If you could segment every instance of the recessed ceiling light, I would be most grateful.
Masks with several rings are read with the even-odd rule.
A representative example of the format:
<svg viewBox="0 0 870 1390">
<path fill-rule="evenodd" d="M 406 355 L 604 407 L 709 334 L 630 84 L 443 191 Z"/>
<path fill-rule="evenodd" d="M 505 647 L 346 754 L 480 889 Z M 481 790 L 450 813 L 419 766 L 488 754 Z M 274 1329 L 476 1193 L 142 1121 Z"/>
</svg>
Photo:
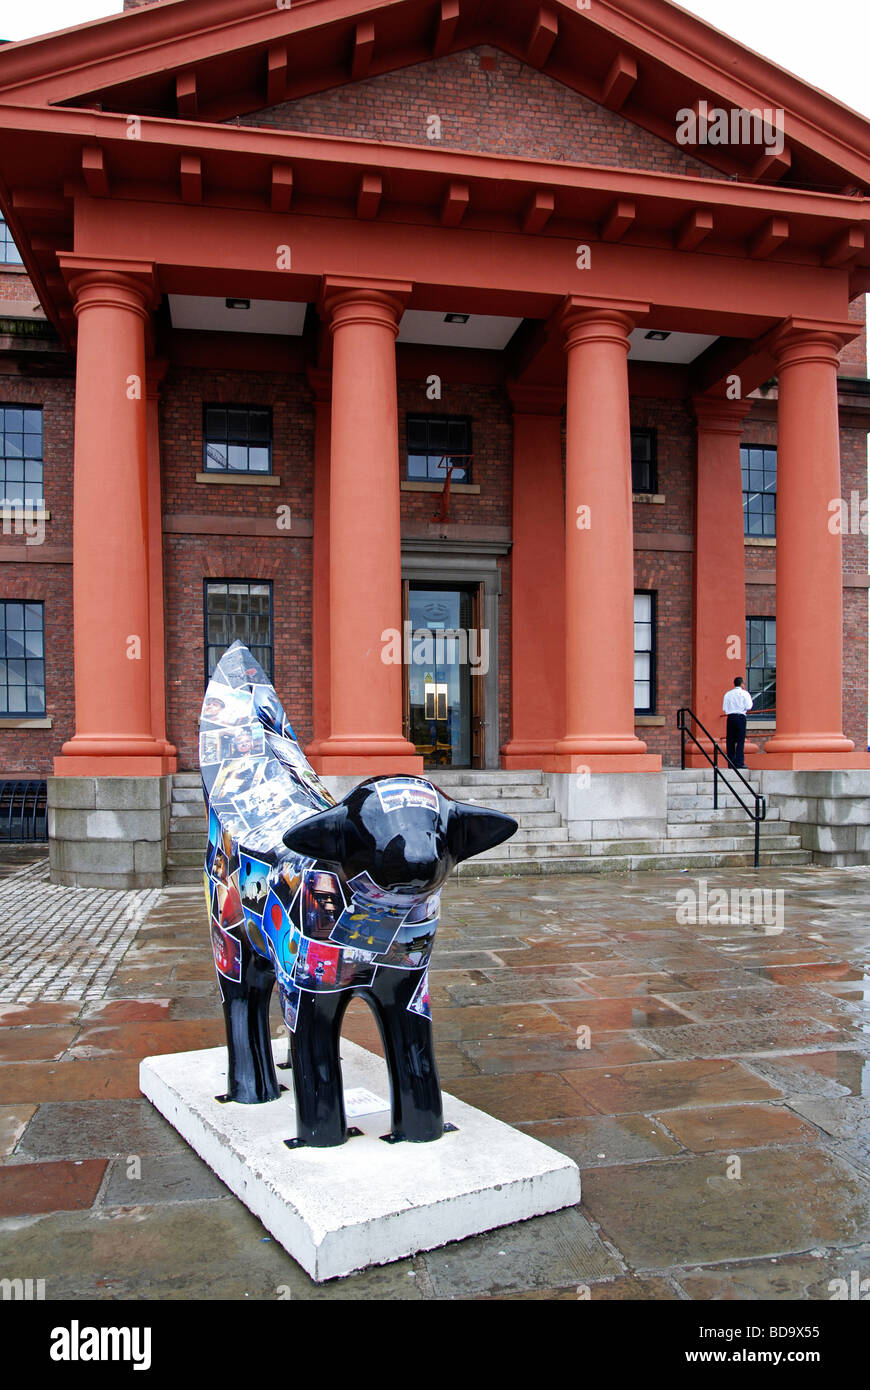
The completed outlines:
<svg viewBox="0 0 870 1390">
<path fill-rule="evenodd" d="M 470 315 L 461 313 L 448 313 L 444 315 L 444 322 L 455 324 L 464 324 L 468 322 Z"/>
<path fill-rule="evenodd" d="M 225 301 L 226 309 L 249 310 L 251 306 L 251 300 L 248 298 L 236 298 L 226 297 Z"/>
<path fill-rule="evenodd" d="M 666 341 L 671 335 L 671 331 L 660 331 L 654 330 L 645 333 L 645 339 L 653 341 Z"/>
</svg>

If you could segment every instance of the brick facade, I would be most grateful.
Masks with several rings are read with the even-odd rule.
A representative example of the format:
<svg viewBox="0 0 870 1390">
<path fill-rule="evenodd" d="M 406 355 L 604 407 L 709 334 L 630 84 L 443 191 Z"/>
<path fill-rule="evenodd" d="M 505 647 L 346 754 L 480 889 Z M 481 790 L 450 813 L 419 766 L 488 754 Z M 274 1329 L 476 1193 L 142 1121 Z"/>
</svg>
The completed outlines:
<svg viewBox="0 0 870 1390">
<path fill-rule="evenodd" d="M 503 52 L 481 46 L 344 87 L 284 103 L 241 117 L 237 123 L 319 134 L 330 134 L 557 161 L 564 161 L 717 178 L 722 176 L 708 165 Z M 483 57 L 491 59 L 492 67 L 483 67 Z M 432 116 L 440 120 L 440 129 L 432 125 Z"/>
<path fill-rule="evenodd" d="M 164 535 L 168 737 L 178 747 L 181 768 L 196 767 L 196 729 L 204 670 L 203 582 L 206 578 L 268 580 L 273 586 L 275 682 L 303 743 L 312 735 L 311 610 L 314 409 L 306 378 L 299 373 L 172 365 L 162 386 L 160 410 Z M 477 48 L 256 112 L 240 124 L 426 145 L 431 116 L 439 117 L 441 147 L 719 178 L 716 170 L 498 50 Z M 71 600 L 73 380 L 27 374 L 8 350 L 0 361 L 0 400 L 44 406 L 45 500 L 50 511 L 44 553 L 0 564 L 0 599 L 27 598 L 45 601 L 49 730 L 0 729 L 0 769 L 45 774 L 74 727 Z M 634 504 L 634 530 L 644 543 L 635 550 L 635 587 L 656 591 L 657 712 L 666 721 L 637 731 L 670 764 L 679 760 L 674 711 L 691 700 L 692 561 L 695 429 L 689 402 L 635 395 L 631 402 L 632 425 L 657 429 L 659 501 Z M 510 403 L 503 387 L 450 380 L 437 403 L 426 399 L 425 381 L 399 377 L 399 441 L 403 472 L 407 413 L 443 413 L 472 416 L 475 495 L 452 491 L 446 535 L 470 540 L 508 534 L 511 525 L 512 431 Z M 207 402 L 271 406 L 273 414 L 273 469 L 280 487 L 202 483 L 202 409 Z M 860 750 L 867 745 L 867 588 L 846 587 L 844 606 L 845 664 L 843 692 L 845 731 Z M 510 738 L 510 555 L 500 559 L 499 688 L 500 743 Z M 775 614 L 775 546 L 746 547 L 747 597 L 749 616 Z M 856 427 L 841 430 L 843 495 L 867 494 L 866 434 Z M 0 270 L 0 317 L 32 319 L 36 300 L 26 273 Z M 433 492 L 402 491 L 401 521 L 408 536 L 431 535 L 440 500 Z M 763 404 L 745 421 L 744 441 L 776 444 L 774 408 Z M 844 534 L 844 571 L 859 578 L 867 575 L 867 536 Z M 866 375 L 865 331 L 841 355 L 842 376 Z M 852 303 L 850 315 L 857 324 L 864 321 L 864 297 Z M 290 530 L 277 526 L 279 508 L 290 507 Z M 23 547 L 23 538 L 3 538 L 2 545 Z M 462 378 L 462 352 L 456 353 L 456 377 Z M 238 336 L 239 362 L 244 361 L 244 335 Z"/>
</svg>

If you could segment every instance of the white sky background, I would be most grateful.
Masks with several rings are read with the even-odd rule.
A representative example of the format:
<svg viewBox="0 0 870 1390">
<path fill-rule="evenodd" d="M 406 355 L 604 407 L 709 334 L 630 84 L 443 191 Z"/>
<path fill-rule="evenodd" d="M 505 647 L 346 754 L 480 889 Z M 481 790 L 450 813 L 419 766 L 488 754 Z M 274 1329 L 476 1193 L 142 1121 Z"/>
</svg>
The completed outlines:
<svg viewBox="0 0 870 1390">
<path fill-rule="evenodd" d="M 870 86 L 867 79 L 867 49 L 870 38 L 870 2 L 864 0 L 750 0 L 688 0 L 681 6 L 870 118 Z M 120 12 L 123 0 L 0 0 L 0 38 L 10 40 L 35 36 Z"/>
</svg>

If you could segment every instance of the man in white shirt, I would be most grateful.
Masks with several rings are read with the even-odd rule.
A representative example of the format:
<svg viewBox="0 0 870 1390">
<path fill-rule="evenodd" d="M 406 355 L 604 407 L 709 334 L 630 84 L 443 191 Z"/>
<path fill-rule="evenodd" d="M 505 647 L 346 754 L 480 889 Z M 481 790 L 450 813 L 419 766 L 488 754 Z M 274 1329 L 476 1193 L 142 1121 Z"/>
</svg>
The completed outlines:
<svg viewBox="0 0 870 1390">
<path fill-rule="evenodd" d="M 744 768 L 744 747 L 746 732 L 746 712 L 753 707 L 753 699 L 743 687 L 743 678 L 735 677 L 734 688 L 726 692 L 723 699 L 723 711 L 726 715 L 726 751 L 729 762 L 736 768 Z"/>
</svg>

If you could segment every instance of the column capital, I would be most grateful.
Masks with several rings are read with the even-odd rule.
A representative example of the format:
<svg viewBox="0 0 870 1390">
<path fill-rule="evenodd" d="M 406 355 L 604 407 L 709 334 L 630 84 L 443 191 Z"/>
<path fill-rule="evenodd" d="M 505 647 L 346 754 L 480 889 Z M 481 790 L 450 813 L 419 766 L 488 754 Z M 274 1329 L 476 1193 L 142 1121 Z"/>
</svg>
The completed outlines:
<svg viewBox="0 0 870 1390">
<path fill-rule="evenodd" d="M 862 325 L 847 321 L 824 321 L 792 316 L 785 320 L 773 333 L 770 339 L 770 346 L 779 367 L 795 365 L 805 362 L 818 362 L 837 365 L 838 354 L 845 345 L 860 335 Z"/>
<path fill-rule="evenodd" d="M 559 415 L 565 406 L 565 391 L 563 387 L 532 383 L 526 384 L 508 380 L 504 385 L 509 397 L 514 414 L 547 415 Z"/>
<path fill-rule="evenodd" d="M 726 434 L 742 435 L 743 420 L 751 410 L 753 402 L 747 399 L 731 400 L 719 397 L 705 396 L 693 396 L 691 402 L 697 425 L 705 431 Z"/>
<path fill-rule="evenodd" d="M 409 282 L 367 277 L 325 275 L 322 281 L 317 310 L 332 332 L 350 322 L 369 323 L 392 328 L 394 334 L 398 332 L 398 323 L 414 286 Z"/>
<path fill-rule="evenodd" d="M 570 348 L 583 341 L 611 341 L 628 346 L 628 336 L 635 326 L 636 320 L 649 312 L 650 304 L 637 301 L 607 299 L 595 296 L 570 295 L 565 297 L 557 313 L 557 320 L 563 334 L 566 347 Z"/>
<path fill-rule="evenodd" d="M 151 312 L 159 303 L 159 293 L 153 263 L 145 261 L 133 261 L 107 257 L 62 254 L 58 257 L 59 265 L 71 292 L 76 318 L 85 308 L 100 307 L 124 308 L 139 314 L 147 323 Z"/>
</svg>

